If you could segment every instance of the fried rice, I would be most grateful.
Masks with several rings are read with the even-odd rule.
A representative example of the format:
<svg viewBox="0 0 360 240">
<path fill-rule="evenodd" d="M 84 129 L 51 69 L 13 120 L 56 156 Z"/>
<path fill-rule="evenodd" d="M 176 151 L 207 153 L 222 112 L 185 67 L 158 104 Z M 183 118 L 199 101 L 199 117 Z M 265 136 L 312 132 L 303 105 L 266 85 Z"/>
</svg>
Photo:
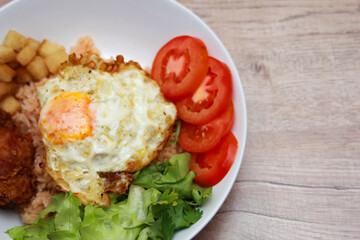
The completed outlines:
<svg viewBox="0 0 360 240">
<path fill-rule="evenodd" d="M 29 205 L 25 208 L 21 214 L 22 220 L 24 223 L 29 224 L 33 223 L 36 219 L 38 214 L 51 203 L 51 196 L 56 192 L 55 185 L 56 185 L 45 169 L 45 158 L 44 156 L 45 150 L 40 131 L 38 128 L 38 122 L 40 111 L 40 105 L 37 98 L 36 88 L 35 83 L 31 82 L 30 84 L 21 86 L 16 94 L 17 99 L 20 101 L 21 107 L 21 111 L 17 113 L 13 116 L 13 120 L 21 132 L 28 133 L 32 136 L 32 141 L 35 148 L 35 155 L 33 172 L 35 176 L 36 194 L 32 199 Z"/>
</svg>

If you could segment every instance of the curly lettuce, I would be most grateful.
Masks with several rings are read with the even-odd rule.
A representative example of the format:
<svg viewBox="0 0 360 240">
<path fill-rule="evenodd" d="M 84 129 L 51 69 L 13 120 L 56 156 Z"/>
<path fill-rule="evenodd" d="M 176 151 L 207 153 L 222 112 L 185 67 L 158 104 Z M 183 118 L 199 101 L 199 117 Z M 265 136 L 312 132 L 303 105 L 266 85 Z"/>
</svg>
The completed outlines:
<svg viewBox="0 0 360 240">
<path fill-rule="evenodd" d="M 197 222 L 202 217 L 202 211 L 196 207 L 201 204 L 202 199 L 211 195 L 211 188 L 202 188 L 192 182 L 195 172 L 189 172 L 190 154 L 185 154 L 174 155 L 169 161 L 149 166 L 141 170 L 134 175 L 135 179 L 126 195 L 111 194 L 111 205 L 107 208 L 90 205 L 84 206 L 71 192 L 58 194 L 53 197 L 52 204 L 42 211 L 35 223 L 30 225 L 15 227 L 7 231 L 11 238 L 17 240 L 24 239 L 76 240 L 85 239 L 89 240 L 108 239 L 135 239 L 139 240 L 156 239 L 170 239 L 176 230 L 187 227 Z"/>
<path fill-rule="evenodd" d="M 193 182 L 193 180 L 196 175 L 196 173 L 192 171 L 189 172 L 189 168 L 190 164 L 191 156 L 189 153 L 184 153 L 180 154 L 174 155 L 168 161 L 155 165 L 151 165 L 137 172 L 134 176 L 134 180 L 133 184 L 139 185 L 145 188 L 154 188 L 159 190 L 164 191 L 168 189 L 177 192 L 181 198 L 188 200 L 192 200 L 194 205 L 200 205 L 203 198 L 209 197 L 211 193 L 211 188 L 203 188 Z"/>
</svg>

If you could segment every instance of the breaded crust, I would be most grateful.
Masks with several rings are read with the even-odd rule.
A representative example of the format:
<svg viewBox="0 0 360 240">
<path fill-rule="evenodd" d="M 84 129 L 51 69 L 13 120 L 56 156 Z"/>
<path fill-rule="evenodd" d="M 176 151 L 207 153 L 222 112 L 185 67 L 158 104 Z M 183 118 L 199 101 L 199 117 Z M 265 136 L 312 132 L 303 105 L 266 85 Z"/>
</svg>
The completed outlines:
<svg viewBox="0 0 360 240">
<path fill-rule="evenodd" d="M 35 192 L 33 172 L 34 148 L 30 136 L 21 134 L 12 122 L 10 115 L 1 110 L 0 111 L 0 206 L 13 207 L 23 204 L 28 203 Z"/>
</svg>

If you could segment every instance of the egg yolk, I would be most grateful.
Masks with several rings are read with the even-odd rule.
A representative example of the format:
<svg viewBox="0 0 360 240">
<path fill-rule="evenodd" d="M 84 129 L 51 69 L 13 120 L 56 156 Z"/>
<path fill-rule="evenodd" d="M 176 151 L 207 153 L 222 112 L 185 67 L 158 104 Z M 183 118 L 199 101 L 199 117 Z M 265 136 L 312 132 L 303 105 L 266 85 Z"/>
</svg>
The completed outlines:
<svg viewBox="0 0 360 240">
<path fill-rule="evenodd" d="M 87 137 L 92 135 L 93 122 L 93 113 L 89 107 L 91 101 L 86 94 L 79 92 L 66 92 L 59 95 L 47 103 L 41 111 L 40 116 L 39 127 L 44 137 L 49 141 L 55 144 L 62 144 L 66 141 L 71 142 L 84 139 Z"/>
</svg>

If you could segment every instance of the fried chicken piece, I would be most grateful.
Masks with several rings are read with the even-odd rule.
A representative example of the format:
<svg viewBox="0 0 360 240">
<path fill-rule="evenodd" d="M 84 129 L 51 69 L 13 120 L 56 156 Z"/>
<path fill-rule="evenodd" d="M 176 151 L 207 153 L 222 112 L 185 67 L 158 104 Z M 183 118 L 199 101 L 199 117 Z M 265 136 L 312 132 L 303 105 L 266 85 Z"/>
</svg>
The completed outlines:
<svg viewBox="0 0 360 240">
<path fill-rule="evenodd" d="M 34 154 L 34 148 L 32 144 L 30 136 L 21 134 L 12 121 L 11 116 L 0 109 L 0 206 L 11 207 L 17 208 L 21 205 L 28 203 L 35 192 L 33 174 L 32 174 Z"/>
</svg>

